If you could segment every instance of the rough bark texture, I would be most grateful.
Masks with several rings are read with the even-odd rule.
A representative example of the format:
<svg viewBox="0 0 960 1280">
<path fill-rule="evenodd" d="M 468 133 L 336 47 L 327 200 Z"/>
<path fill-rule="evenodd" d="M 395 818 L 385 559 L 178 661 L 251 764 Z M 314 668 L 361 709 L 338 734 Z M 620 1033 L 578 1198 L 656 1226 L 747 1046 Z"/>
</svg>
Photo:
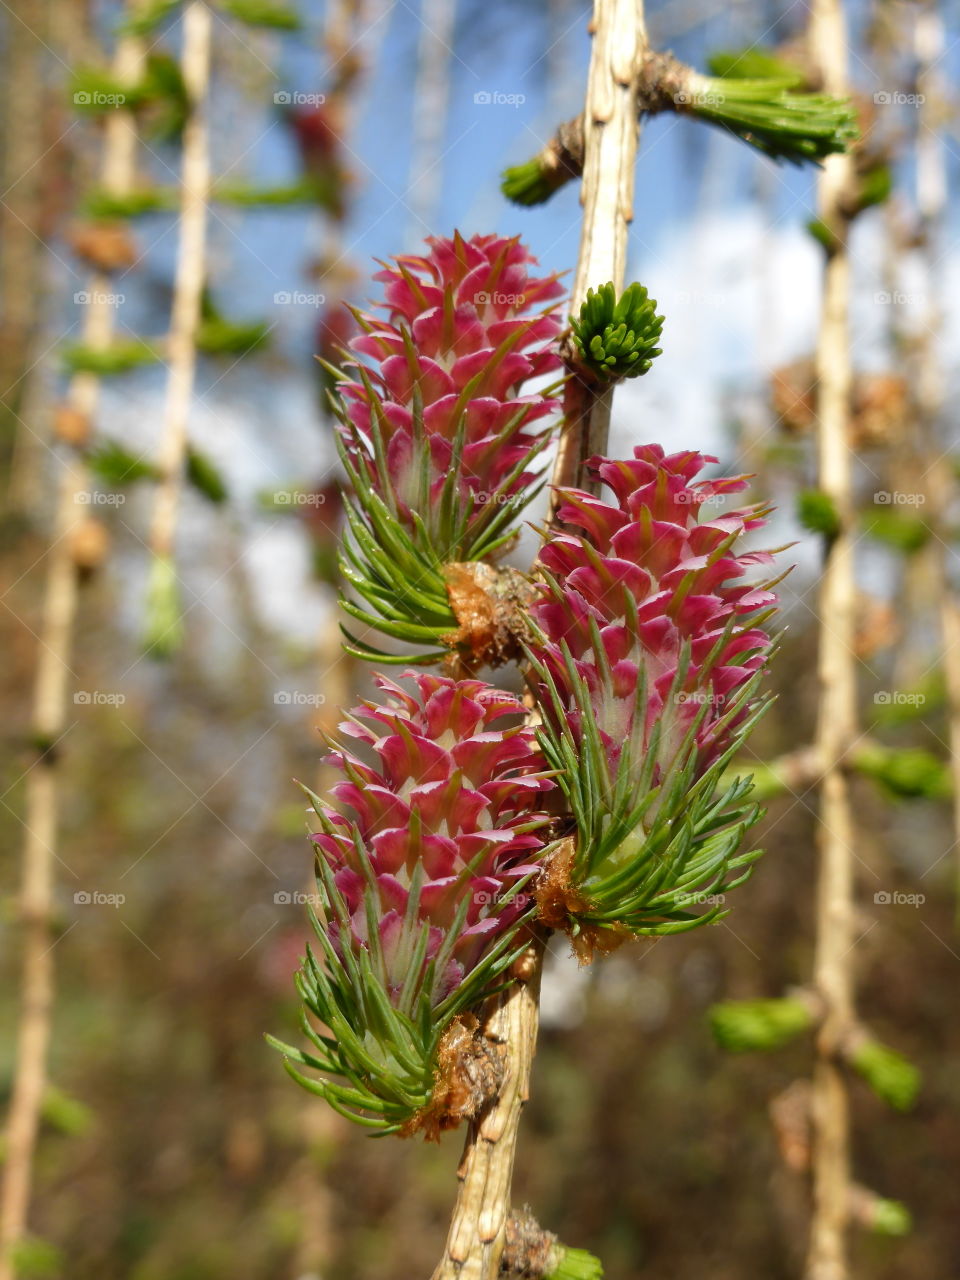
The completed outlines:
<svg viewBox="0 0 960 1280">
<path fill-rule="evenodd" d="M 635 162 L 638 142 L 637 85 L 647 44 L 642 0 L 597 0 L 594 11 L 593 42 L 583 123 L 584 154 L 581 202 L 584 210 L 579 255 L 570 305 L 571 312 L 577 314 L 589 289 L 611 281 L 620 292 L 625 276 L 628 228 L 632 220 Z M 560 485 L 583 483 L 583 462 L 605 448 L 608 436 L 613 392 L 573 373 L 565 393 L 565 425 L 558 449 L 553 483 Z"/>
<path fill-rule="evenodd" d="M 530 1075 L 538 1027 L 538 1001 L 542 949 L 538 943 L 521 960 L 524 975 L 496 998 L 492 1009 L 484 1020 L 483 1035 L 504 1052 L 504 1078 L 497 1098 L 469 1128 L 458 1173 L 458 1195 L 443 1259 L 434 1273 L 434 1280 L 493 1280 L 498 1275 L 507 1237 L 513 1161 L 522 1108 L 528 1097 Z"/>
<path fill-rule="evenodd" d="M 23 973 L 16 1062 L 8 1121 L 0 1200 L 0 1280 L 13 1280 L 12 1250 L 25 1233 L 29 1214 L 39 1117 L 46 1085 L 47 1061 L 54 996 L 53 915 L 54 865 L 57 860 L 60 780 L 58 776 L 59 742 L 65 731 L 71 680 L 79 579 L 86 566 L 78 556 L 78 541 L 91 524 L 88 506 L 81 501 L 90 481 L 84 459 L 74 448 L 83 446 L 98 400 L 99 378 L 84 372 L 72 378 L 65 403 L 53 424 L 62 446 L 68 448 L 60 473 L 52 539 L 45 563 L 46 576 L 33 699 L 33 729 L 38 756 L 28 774 L 25 803 L 21 901 L 23 932 Z M 118 195 L 130 191 L 135 173 L 136 133 L 131 116 L 117 111 L 107 119 L 101 177 L 104 186 Z M 116 311 L 109 301 L 110 279 L 97 272 L 89 283 L 90 300 L 84 318 L 83 341 L 92 346 L 107 346 L 113 333 Z M 141 42 L 130 38 L 119 42 L 113 69 L 119 79 L 137 77 L 142 55 Z M 72 423 L 73 439 L 64 439 L 64 424 Z"/>
<path fill-rule="evenodd" d="M 834 235 L 827 257 L 817 354 L 819 487 L 831 497 L 840 521 L 840 531 L 826 552 L 819 604 L 821 634 L 818 664 L 820 695 L 817 752 L 822 764 L 818 841 L 820 853 L 814 983 L 826 1011 L 818 1036 L 812 1099 L 813 1210 L 806 1280 L 845 1280 L 848 1274 L 846 1238 L 849 1176 L 849 1122 L 846 1083 L 836 1052 L 853 1017 L 853 868 L 855 828 L 847 773 L 841 763 L 856 735 L 854 527 L 849 413 L 851 374 L 848 322 L 849 293 L 848 220 L 844 212 L 844 196 L 851 184 L 854 163 L 849 155 L 834 155 L 825 161 L 819 184 L 819 215 Z M 846 96 L 846 27 L 840 0 L 814 0 L 810 28 L 811 55 L 822 71 L 825 92 L 839 97 Z"/>
<path fill-rule="evenodd" d="M 619 291 L 624 285 L 628 230 L 631 219 L 638 131 L 636 103 L 637 81 L 647 43 L 642 0 L 595 0 L 592 28 L 593 37 L 584 116 L 583 225 L 571 307 L 577 312 L 589 288 L 612 280 Z M 496 1280 L 505 1248 L 513 1164 L 520 1114 L 526 1096 L 538 1025 L 538 990 L 543 946 L 535 944 L 527 955 L 528 977 L 515 983 L 499 1000 L 484 1030 L 505 1045 L 505 1079 L 498 1101 L 468 1132 L 459 1174 L 460 1188 L 444 1255 L 433 1280 Z M 598 392 L 575 378 L 569 383 L 564 426 L 553 477 L 555 485 L 582 483 L 584 459 L 606 448 L 612 391 Z"/>
<path fill-rule="evenodd" d="M 162 474 L 156 495 L 151 528 L 151 549 L 157 557 L 172 557 L 187 448 L 187 426 L 195 374 L 197 334 L 205 276 L 205 252 L 208 196 L 210 179 L 207 105 L 213 16 L 205 3 L 195 0 L 184 11 L 183 77 L 190 103 L 190 115 L 184 131 L 181 182 L 182 191 L 179 226 L 179 243 L 169 339 L 168 375 L 162 444 L 158 461 Z"/>
</svg>

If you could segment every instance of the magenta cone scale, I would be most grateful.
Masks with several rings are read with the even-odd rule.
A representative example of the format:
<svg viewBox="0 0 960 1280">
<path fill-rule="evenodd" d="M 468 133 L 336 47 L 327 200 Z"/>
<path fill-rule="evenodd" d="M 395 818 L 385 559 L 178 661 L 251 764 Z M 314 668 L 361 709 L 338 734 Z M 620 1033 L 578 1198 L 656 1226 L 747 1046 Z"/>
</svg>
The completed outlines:
<svg viewBox="0 0 960 1280">
<path fill-rule="evenodd" d="M 554 343 L 562 325 L 554 303 L 564 293 L 555 276 L 536 277 L 527 269 L 536 262 L 519 239 L 480 234 L 466 241 L 456 233 L 452 239 L 430 238 L 428 254 L 399 257 L 374 278 L 384 284 L 383 316 L 356 313 L 364 331 L 350 346 L 370 361 L 362 379 L 356 366 L 339 389 L 346 405 L 345 442 L 356 467 L 407 520 L 415 511 L 430 528 L 448 473 L 456 467 L 458 501 L 476 503 L 476 524 L 490 502 L 520 496 L 535 481 L 528 464 L 546 436 L 559 402 L 539 391 L 520 395 L 524 382 L 561 367 Z M 384 450 L 386 476 L 376 465 L 377 448 Z M 426 466 L 428 506 L 423 507 L 422 472 Z M 438 527 L 440 540 L 450 531 Z"/>
<path fill-rule="evenodd" d="M 435 646 L 415 660 L 438 661 L 459 644 L 459 620 L 449 597 L 447 565 L 491 561 L 515 536 L 518 515 L 543 485 L 537 461 L 557 422 L 556 386 L 531 390 L 530 381 L 559 370 L 557 301 L 564 292 L 555 275 L 533 275 L 534 259 L 519 239 L 480 234 L 468 240 L 457 235 L 428 240 L 425 254 L 399 257 L 378 274 L 385 296 L 372 313 L 354 312 L 363 332 L 351 342 L 353 356 L 338 375 L 339 450 L 353 490 L 348 507 L 350 534 L 341 559 L 344 576 L 362 602 L 344 599 L 345 611 L 368 628 L 418 647 Z M 358 657 L 392 660 L 362 635 L 349 638 Z"/>
<path fill-rule="evenodd" d="M 379 676 L 377 682 L 387 701 L 363 703 L 340 728 L 344 737 L 327 759 L 343 776 L 328 803 L 313 797 L 322 828 L 314 837 L 322 911 L 315 925 L 326 963 L 321 967 L 310 954 L 299 982 L 308 1008 L 337 1035 L 335 1044 L 305 1029 L 321 1053 L 311 1056 L 283 1048 L 291 1059 L 353 1082 L 348 1088 L 326 1078 L 315 1086 L 335 1103 L 380 1117 L 379 1127 L 401 1128 L 431 1098 L 439 1039 L 455 1017 L 480 1003 L 530 937 L 523 926 L 535 913 L 530 881 L 540 871 L 544 852 L 543 794 L 552 788 L 533 729 L 524 723 L 524 707 L 517 698 L 478 681 L 410 673 L 412 691 Z M 355 1037 L 358 1026 L 368 1029 L 362 1044 Z"/>
<path fill-rule="evenodd" d="M 578 814 L 594 834 L 582 833 L 577 862 L 587 882 L 648 853 L 650 833 L 671 815 L 673 802 L 690 807 L 693 787 L 715 777 L 716 767 L 742 739 L 759 706 L 754 689 L 771 651 L 772 640 L 761 625 L 776 605 L 771 589 L 745 581 L 757 567 L 771 564 L 770 552 L 742 550 L 742 536 L 764 525 L 764 510 L 712 511 L 729 494 L 745 489 L 746 478 L 696 479 L 711 458 L 691 451 L 666 455 L 659 445 L 644 445 L 624 462 L 595 457 L 588 468 L 612 492 L 612 503 L 578 490 L 562 491 L 558 517 L 571 531 L 555 537 L 541 550 L 540 562 L 548 581 L 532 614 L 543 635 L 533 654 L 550 693 L 542 699 L 548 732 L 583 764 L 584 752 L 595 789 Z M 620 814 L 620 821 L 600 814 L 605 806 Z"/>
<path fill-rule="evenodd" d="M 330 810 L 330 833 L 313 837 L 351 911 L 350 946 L 369 946 L 363 896 L 367 883 L 352 832 L 361 840 L 375 880 L 378 932 L 391 999 L 398 999 L 413 949 L 425 925 L 430 930 L 424 965 L 436 957 L 446 937 L 453 943 L 449 961 L 436 976 L 432 999 L 441 1001 L 475 967 L 490 944 L 516 921 L 529 897 L 510 895 L 522 879 L 540 870 L 535 858 L 544 841 L 536 832 L 548 819 L 538 809 L 542 793 L 553 786 L 545 777 L 533 730 L 522 723 L 523 707 L 515 697 L 477 681 L 418 675 L 416 696 L 381 676 L 376 683 L 390 698 L 386 705 L 365 704 L 341 730 L 371 748 L 372 765 L 341 747 L 326 759 L 346 774 L 332 794 L 352 816 Z M 417 876 L 421 880 L 416 913 L 405 922 Z M 458 909 L 466 902 L 466 915 L 458 922 Z M 346 945 L 338 931 L 336 946 Z"/>
</svg>

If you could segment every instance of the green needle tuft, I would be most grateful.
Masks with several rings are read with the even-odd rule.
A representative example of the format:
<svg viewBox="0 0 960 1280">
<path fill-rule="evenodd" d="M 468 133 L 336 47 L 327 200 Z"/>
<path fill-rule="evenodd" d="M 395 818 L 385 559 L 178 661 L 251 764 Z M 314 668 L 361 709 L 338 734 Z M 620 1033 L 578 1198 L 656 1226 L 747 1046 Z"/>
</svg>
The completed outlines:
<svg viewBox="0 0 960 1280">
<path fill-rule="evenodd" d="M 662 353 L 656 345 L 660 338 L 665 317 L 656 314 L 656 301 L 649 298 L 645 287 L 635 282 L 627 287 L 618 300 L 613 283 L 602 284 L 597 290 L 590 289 L 577 317 L 570 319 L 579 358 L 592 371 L 610 379 L 641 376 L 649 370 L 655 357 Z"/>
</svg>

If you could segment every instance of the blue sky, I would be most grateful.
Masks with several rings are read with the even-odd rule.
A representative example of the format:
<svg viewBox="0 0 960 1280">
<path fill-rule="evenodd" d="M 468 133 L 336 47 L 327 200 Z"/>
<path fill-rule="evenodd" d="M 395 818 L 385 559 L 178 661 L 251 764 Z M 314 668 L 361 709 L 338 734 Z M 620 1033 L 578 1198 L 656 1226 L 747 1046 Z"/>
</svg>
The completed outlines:
<svg viewBox="0 0 960 1280">
<path fill-rule="evenodd" d="M 821 256 L 804 229 L 815 202 L 814 173 L 771 164 L 734 139 L 693 121 L 658 117 L 644 126 L 637 172 L 636 217 L 631 237 L 630 276 L 647 283 L 667 317 L 661 358 L 648 376 L 619 393 L 613 447 L 649 438 L 724 453 L 728 395 L 734 386 L 759 395 L 770 368 L 810 351 L 816 322 Z M 316 307 L 274 305 L 277 291 L 322 291 L 309 266 L 324 236 L 318 213 L 303 208 L 251 213 L 219 208 L 210 217 L 211 281 L 218 300 L 230 316 L 264 318 L 274 325 L 274 352 L 234 367 L 202 363 L 192 425 L 193 438 L 220 464 L 256 529 L 251 558 L 264 566 L 262 589 L 272 600 L 267 611 L 309 634 L 325 604 L 315 592 L 304 611 L 308 559 L 300 532 L 287 521 L 266 530 L 253 514 L 257 491 L 319 479 L 332 465 L 332 451 L 319 426 L 311 363 Z M 439 195 L 430 230 L 520 232 L 549 269 L 569 270 L 575 261 L 579 232 L 578 191 L 573 183 L 540 210 L 514 209 L 498 193 L 499 170 L 532 154 L 556 122 L 576 112 L 583 92 L 589 47 L 584 5 L 554 3 L 534 4 L 458 5 L 443 137 Z M 412 248 L 409 201 L 419 4 L 370 5 L 375 21 L 358 46 L 373 66 L 362 87 L 349 145 L 357 189 L 343 241 L 359 277 L 358 298 L 364 299 L 373 258 Z M 272 98 L 276 91 L 319 93 L 325 88 L 321 4 L 300 4 L 308 25 L 300 36 L 263 36 L 220 20 L 217 25 L 218 76 L 214 86 L 214 163 L 218 174 L 280 184 L 297 176 L 297 154 Z M 673 0 L 650 14 L 651 40 L 700 67 L 711 50 L 739 48 L 761 37 L 768 44 L 804 26 L 805 7 L 793 4 L 773 27 L 756 6 L 727 5 L 697 24 L 712 2 L 686 7 Z M 137 228 L 145 263 L 125 281 L 120 323 L 131 331 L 163 331 L 165 284 L 171 279 L 177 242 L 172 218 L 150 218 Z M 872 304 L 883 245 L 881 213 L 871 211 L 856 228 L 854 329 L 862 364 L 882 364 L 886 312 Z M 160 370 L 118 383 L 107 398 L 104 428 L 150 452 L 159 420 Z M 159 182 L 174 181 L 176 155 L 157 152 L 146 160 Z M 887 86 L 854 55 L 853 78 L 870 94 Z M 957 256 L 951 249 L 945 261 L 946 296 L 956 296 Z M 957 70 L 956 29 L 950 28 L 945 73 Z M 202 538 L 206 513 L 200 509 L 184 519 L 200 521 L 192 538 Z M 516 100 L 478 104 L 478 91 Z M 952 309 L 947 322 L 953 350 L 958 318 Z M 898 120 L 909 132 L 915 121 L 907 108 Z M 863 6 L 856 5 L 853 24 L 855 43 Z M 958 159 L 949 141 L 953 176 Z"/>
</svg>

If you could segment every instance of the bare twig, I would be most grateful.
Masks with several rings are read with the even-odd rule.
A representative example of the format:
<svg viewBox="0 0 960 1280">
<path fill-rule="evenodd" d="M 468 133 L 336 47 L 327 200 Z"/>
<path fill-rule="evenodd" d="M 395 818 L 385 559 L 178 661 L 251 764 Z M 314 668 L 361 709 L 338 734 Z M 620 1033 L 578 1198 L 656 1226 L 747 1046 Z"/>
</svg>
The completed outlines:
<svg viewBox="0 0 960 1280">
<path fill-rule="evenodd" d="M 89 510 L 79 499 L 88 487 L 88 471 L 80 453 L 72 452 L 64 461 L 60 478 L 52 543 L 46 559 L 46 579 L 33 699 L 33 726 L 37 756 L 27 776 L 22 870 L 23 972 L 17 1053 L 7 1130 L 7 1147 L 0 1190 L 0 1280 L 14 1280 L 14 1249 L 26 1230 L 32 1190 L 34 1158 L 41 1106 L 46 1086 L 47 1059 L 54 994 L 52 903 L 59 811 L 58 743 L 65 729 L 78 598 L 78 567 L 74 558 L 74 536 Z M 102 165 L 102 185 L 119 196 L 131 191 L 135 175 L 136 129 L 132 116 L 118 110 L 107 118 Z M 91 280 L 83 333 L 84 342 L 97 348 L 109 345 L 116 312 L 110 301 L 110 282 L 98 272 Z M 98 403 L 99 378 L 83 372 L 71 379 L 66 405 L 79 421 L 88 422 Z M 118 43 L 113 70 L 119 80 L 136 80 L 142 59 L 141 41 L 128 37 Z"/>
<path fill-rule="evenodd" d="M 570 309 L 576 315 L 589 289 L 611 281 L 621 290 L 625 278 L 627 233 L 633 214 L 634 172 L 639 130 L 636 105 L 637 85 L 647 44 L 642 0 L 595 0 L 594 35 L 583 124 L 583 175 L 581 201 L 584 211 L 579 253 Z M 612 391 L 586 382 L 574 372 L 567 386 L 564 409 L 565 423 L 553 475 L 554 485 L 582 484 L 585 460 L 605 447 L 609 432 Z"/>
<path fill-rule="evenodd" d="M 536 943 L 518 963 L 524 966 L 523 975 L 495 999 L 494 1006 L 484 1022 L 484 1037 L 505 1049 L 505 1076 L 497 1099 L 477 1121 L 471 1122 L 458 1172 L 458 1194 L 443 1259 L 434 1273 L 434 1280 L 495 1280 L 506 1243 L 513 1161 L 521 1113 L 528 1096 L 530 1074 L 537 1036 L 539 984 L 542 948 Z"/>
<path fill-rule="evenodd" d="M 939 68 L 944 55 L 945 40 L 942 15 L 931 2 L 918 13 L 913 37 L 918 68 L 917 84 L 919 101 L 916 142 L 917 204 L 923 235 L 927 302 L 924 327 L 918 349 L 916 392 L 918 424 L 925 456 L 929 522 L 931 527 L 932 584 L 940 617 L 943 671 L 945 676 L 951 772 L 953 784 L 954 850 L 956 866 L 957 919 L 960 923 L 960 606 L 949 576 L 946 517 L 954 486 L 949 461 L 942 456 L 937 429 L 943 406 L 944 387 L 938 338 L 943 320 L 941 288 L 942 232 L 947 199 L 946 151 L 941 129 L 946 89 Z"/>
<path fill-rule="evenodd" d="M 852 952 L 854 823 L 848 777 L 841 763 L 856 735 L 855 591 L 852 480 L 849 409 L 851 373 L 848 321 L 849 292 L 848 221 L 843 197 L 853 180 L 853 159 L 846 154 L 827 157 L 819 184 L 820 217 L 833 235 L 828 251 L 817 353 L 819 487 L 830 496 L 840 520 L 840 532 L 826 551 L 819 605 L 821 624 L 819 659 L 820 701 L 816 748 L 823 765 L 819 833 L 820 865 L 814 981 L 826 1012 L 818 1036 L 812 1100 L 813 1142 L 813 1208 L 806 1280 L 847 1280 L 846 1236 L 849 1169 L 848 1104 L 844 1074 L 835 1052 L 853 1018 Z M 841 0 L 813 0 L 809 33 L 812 58 L 822 71 L 825 92 L 842 98 L 847 93 L 845 20 Z"/>
<path fill-rule="evenodd" d="M 414 129 L 407 200 L 410 216 L 409 239 L 414 246 L 421 241 L 425 229 L 429 229 L 441 194 L 443 169 L 443 134 L 447 118 L 450 87 L 450 68 L 456 11 L 455 0 L 421 0 L 419 49 L 413 112 Z"/>
<path fill-rule="evenodd" d="M 161 476 L 156 492 L 150 534 L 155 574 L 160 566 L 171 566 L 188 445 L 187 428 L 196 367 L 196 341 L 205 277 L 205 251 L 210 172 L 207 110 L 210 71 L 212 12 L 202 0 L 192 0 L 183 13 L 182 74 L 191 110 L 183 133 L 179 238 L 168 352 L 168 372 L 163 432 L 158 460 Z"/>
<path fill-rule="evenodd" d="M 47 89 L 36 65 L 37 44 L 50 39 L 50 5 L 36 0 L 15 0 L 5 8 L 4 62 L 5 82 L 2 88 L 3 133 L 0 160 L 3 198 L 0 202 L 0 295 L 3 299 L 3 312 L 0 318 L 0 455 L 12 505 L 27 506 L 21 454 L 32 450 L 30 433 L 19 428 L 19 419 L 27 410 L 32 346 L 42 305 L 37 266 L 42 241 L 37 232 L 45 170 L 45 100 Z"/>
<path fill-rule="evenodd" d="M 619 291 L 624 281 L 639 126 L 636 108 L 637 77 L 647 43 L 642 0 L 594 0 L 593 39 L 584 114 L 583 225 L 572 299 L 572 310 L 578 310 L 589 288 L 612 280 Z M 529 974 L 498 997 L 484 1033 L 505 1045 L 506 1075 L 498 1100 L 469 1129 L 459 1172 L 460 1187 L 444 1255 L 433 1280 L 496 1280 L 506 1240 L 513 1164 L 521 1109 L 526 1098 L 537 1033 L 539 978 L 543 946 L 536 941 L 525 958 Z M 572 378 L 553 480 L 555 484 L 582 483 L 584 459 L 606 448 L 612 391 L 601 392 Z"/>
</svg>

